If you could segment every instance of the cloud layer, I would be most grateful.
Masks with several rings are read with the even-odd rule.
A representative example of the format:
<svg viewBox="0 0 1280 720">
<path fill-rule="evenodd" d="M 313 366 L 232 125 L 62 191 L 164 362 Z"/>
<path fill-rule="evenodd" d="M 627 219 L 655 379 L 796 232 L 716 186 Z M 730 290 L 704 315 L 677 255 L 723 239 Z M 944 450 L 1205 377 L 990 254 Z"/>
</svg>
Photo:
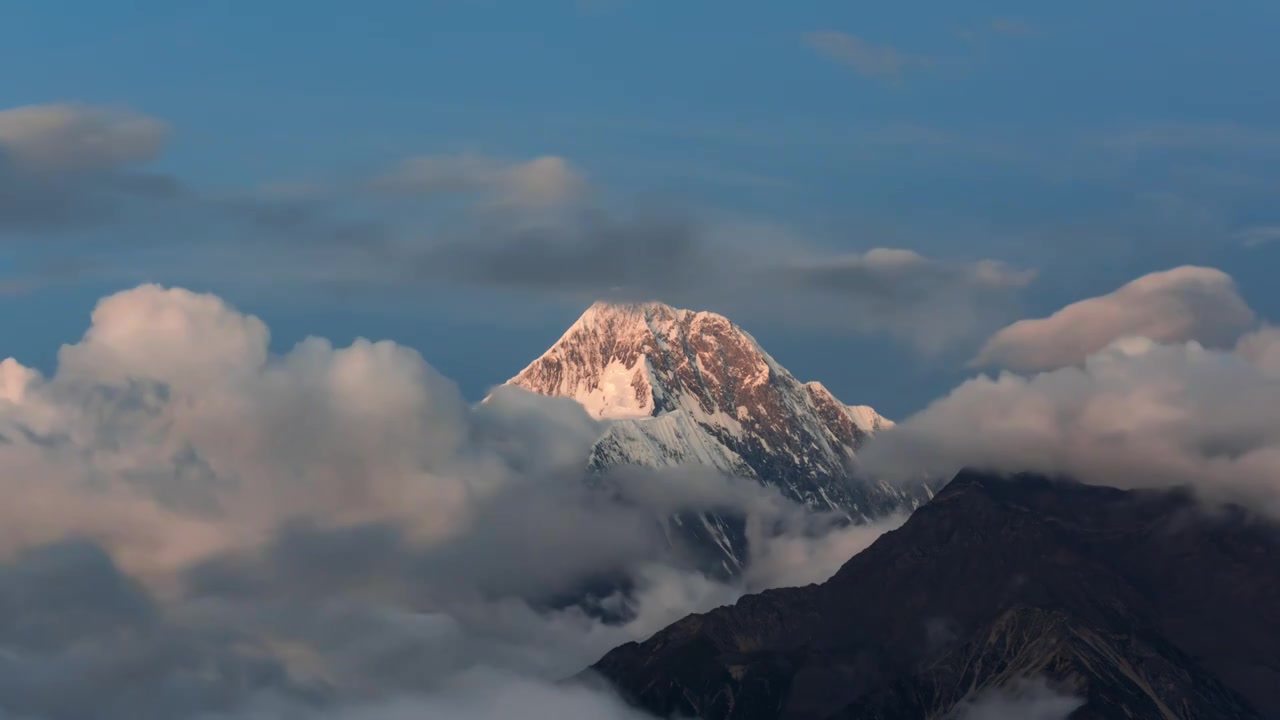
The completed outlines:
<svg viewBox="0 0 1280 720">
<path fill-rule="evenodd" d="M 165 124 L 155 118 L 128 111 L 66 104 L 21 107 L 0 111 L 0 237 L 12 231 L 46 230 L 74 226 L 111 217 L 134 201 L 169 197 L 180 191 L 174 179 L 142 170 L 142 165 L 158 156 L 169 133 Z"/>
<path fill-rule="evenodd" d="M 1018 293 L 1033 281 L 1036 272 L 1016 269 L 998 261 L 954 262 L 925 257 L 910 250 L 875 248 L 863 254 L 826 257 L 791 263 L 775 272 L 782 279 L 783 296 L 797 292 L 811 295 L 831 294 L 833 307 L 845 311 L 848 325 L 859 332 L 885 334 L 928 353 L 935 353 L 979 334 L 1018 309 Z"/>
<path fill-rule="evenodd" d="M 426 195 L 465 193 L 481 193 L 500 203 L 529 207 L 556 206 L 575 200 L 586 188 L 586 179 L 566 159 L 556 156 L 544 156 L 521 162 L 503 161 L 483 155 L 450 155 L 420 156 L 402 161 L 393 171 L 373 181 L 370 186 L 376 191 L 395 194 Z"/>
<path fill-rule="evenodd" d="M 820 330 L 887 336 L 928 354 L 958 346 L 969 352 L 972 342 L 1015 317 L 1017 296 L 1033 275 L 990 260 L 928 258 L 904 249 L 874 248 L 858 253 L 817 247 L 792 234 L 765 225 L 611 196 L 570 160 L 555 154 L 513 159 L 475 153 L 415 155 L 370 175 L 223 196 L 145 168 L 163 151 L 169 130 L 160 120 L 136 112 L 78 105 L 47 105 L 0 111 L 0 235 L 39 240 L 55 229 L 77 241 L 53 249 L 30 241 L 17 256 L 16 268 L 27 273 L 0 281 L 0 291 L 16 293 L 86 272 L 123 273 L 195 283 L 288 283 L 346 289 L 396 287 L 398 291 L 479 288 L 586 306 L 597 299 L 652 300 L 730 313 L 744 322 L 802 324 Z M 175 224 L 185 228 L 181 238 L 171 237 Z"/>
<path fill-rule="evenodd" d="M 489 216 L 459 236 L 405 255 L 395 264 L 406 281 L 471 285 L 529 292 L 585 304 L 597 299 L 624 301 L 656 300 L 700 309 L 708 308 L 762 323 L 780 323 L 830 331 L 887 336 L 930 355 L 980 337 L 1016 316 L 1019 295 L 1036 275 L 993 260 L 957 261 L 926 257 L 909 250 L 876 247 L 864 253 L 839 253 L 804 247 L 802 242 L 760 227 L 717 226 L 684 214 L 648 208 L 626 214 L 590 209 L 538 218 L 505 214 Z"/>
<path fill-rule="evenodd" d="M 578 405 L 505 388 L 473 408 L 415 352 L 390 342 L 357 341 L 345 348 L 309 338 L 281 356 L 269 353 L 266 325 L 211 296 L 149 284 L 102 299 L 82 340 L 61 348 L 57 372 L 48 378 L 10 358 L 0 363 L 0 489 L 7 499 L 0 520 L 0 715 L 39 719 L 171 717 L 510 717 L 636 717 L 601 689 L 555 685 L 621 642 L 643 637 L 682 616 L 778 584 L 820 582 L 885 528 L 850 528 L 809 513 L 754 483 L 688 470 L 624 473 L 584 483 L 584 458 L 601 429 Z M 671 513 L 714 508 L 744 516 L 753 560 L 748 573 L 735 585 L 713 582 L 670 554 L 659 523 Z"/>
<path fill-rule="evenodd" d="M 1020 356 L 1054 368 L 1026 376 L 1009 372 L 973 378 L 871 442 L 860 456 L 867 470 L 885 476 L 949 477 L 962 467 L 1063 474 L 1087 482 L 1130 488 L 1185 486 L 1214 502 L 1228 501 L 1280 516 L 1280 370 L 1280 333 L 1265 325 L 1224 348 L 1207 347 L 1189 335 L 1229 343 L 1254 316 L 1222 273 L 1195 268 L 1143 278 L 1112 295 L 1076 304 L 1016 335 L 1021 340 L 1045 340 L 1049 353 Z M 1076 362 L 1078 349 L 1100 341 L 1110 343 Z M 1108 337 L 1124 329 L 1144 330 L 1149 336 Z M 1044 324 L 1061 325 L 1062 336 L 1044 335 Z M 1057 343 L 1064 336 L 1079 342 Z"/>
</svg>

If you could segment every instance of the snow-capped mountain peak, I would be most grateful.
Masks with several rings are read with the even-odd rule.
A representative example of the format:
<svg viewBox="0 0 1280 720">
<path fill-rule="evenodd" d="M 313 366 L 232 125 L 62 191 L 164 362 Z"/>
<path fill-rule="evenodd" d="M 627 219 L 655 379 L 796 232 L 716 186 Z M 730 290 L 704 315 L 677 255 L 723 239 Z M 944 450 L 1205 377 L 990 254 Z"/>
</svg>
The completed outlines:
<svg viewBox="0 0 1280 720">
<path fill-rule="evenodd" d="M 545 354 L 508 382 L 540 394 L 570 397 L 582 404 L 590 414 L 603 420 L 652 416 L 680 407 L 680 400 L 690 394 L 708 415 L 724 409 L 731 416 L 739 411 L 737 407 L 721 408 L 723 398 L 717 386 L 729 375 L 753 385 L 765 384 L 773 372 L 784 372 L 751 337 L 727 319 L 714 313 L 677 309 L 661 303 L 617 304 L 598 302 L 592 305 Z"/>
<path fill-rule="evenodd" d="M 606 426 L 587 461 L 596 470 L 622 465 L 661 467 L 693 464 L 713 467 L 728 474 L 752 478 L 813 509 L 836 511 L 855 519 L 869 519 L 890 512 L 912 508 L 927 499 L 927 492 L 865 483 L 850 476 L 850 464 L 866 437 L 893 425 L 868 406 L 846 406 L 819 382 L 802 383 L 773 359 L 749 333 L 721 315 L 674 308 L 660 303 L 616 304 L 594 303 L 548 351 L 507 382 L 535 393 L 574 399 Z M 724 567 L 731 573 L 746 557 L 722 518 L 708 516 L 697 524 L 713 536 L 701 539 L 725 550 Z"/>
<path fill-rule="evenodd" d="M 713 459 L 722 470 L 752 476 L 813 507 L 862 511 L 844 484 L 849 461 L 867 436 L 893 424 L 867 406 L 846 406 L 819 383 L 801 383 L 775 361 L 749 333 L 721 315 L 674 308 L 661 303 L 615 304 L 599 302 L 592 305 L 549 350 L 508 383 L 542 394 L 574 398 L 595 417 L 612 423 L 592 458 L 598 464 L 664 465 Z M 654 420 L 676 412 L 681 416 L 659 422 Z"/>
</svg>

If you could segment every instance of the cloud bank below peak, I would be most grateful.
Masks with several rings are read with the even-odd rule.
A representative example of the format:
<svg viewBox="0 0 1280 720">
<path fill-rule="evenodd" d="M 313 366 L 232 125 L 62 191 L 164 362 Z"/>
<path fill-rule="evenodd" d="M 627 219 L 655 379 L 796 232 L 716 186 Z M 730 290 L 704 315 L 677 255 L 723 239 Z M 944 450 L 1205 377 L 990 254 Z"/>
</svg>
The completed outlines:
<svg viewBox="0 0 1280 720">
<path fill-rule="evenodd" d="M 269 352 L 267 325 L 213 295 L 145 284 L 100 300 L 81 340 L 62 347 L 56 371 L 47 377 L 9 357 L 0 365 L 0 492 L 10 499 L 0 510 L 0 691 L 5 713 L 44 720 L 153 717 L 260 718 L 450 717 L 465 720 L 576 716 L 632 720 L 639 717 L 604 690 L 557 685 L 618 644 L 641 638 L 685 615 L 734 601 L 742 594 L 784 584 L 822 581 L 891 524 L 850 528 L 814 515 L 755 483 L 687 469 L 611 474 L 600 484 L 585 483 L 586 457 L 603 429 L 574 402 L 502 387 L 486 402 L 473 407 L 415 351 L 392 342 L 357 340 L 345 348 L 311 337 L 281 355 Z M 743 516 L 753 562 L 738 583 L 715 582 L 673 556 L 660 527 L 669 514 L 714 509 Z M 625 588 L 574 604 L 603 579 Z"/>
</svg>

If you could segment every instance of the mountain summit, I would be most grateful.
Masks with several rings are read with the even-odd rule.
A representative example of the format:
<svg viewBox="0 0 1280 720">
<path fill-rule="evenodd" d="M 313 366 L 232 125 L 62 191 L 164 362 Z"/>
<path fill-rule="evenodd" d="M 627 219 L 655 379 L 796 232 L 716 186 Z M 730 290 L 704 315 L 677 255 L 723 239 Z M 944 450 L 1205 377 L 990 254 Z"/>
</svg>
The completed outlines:
<svg viewBox="0 0 1280 720">
<path fill-rule="evenodd" d="M 598 419 L 616 419 L 652 416 L 686 407 L 691 400 L 707 414 L 723 411 L 734 417 L 747 414 L 746 406 L 734 401 L 752 401 L 750 389 L 768 386 L 772 378 L 795 381 L 751 336 L 722 315 L 674 308 L 661 303 L 621 304 L 598 302 L 592 305 L 548 351 L 509 382 L 540 394 L 572 397 Z M 864 405 L 850 415 L 856 433 L 870 432 L 892 424 Z M 810 383 L 811 392 L 831 397 L 819 383 Z"/>
<path fill-rule="evenodd" d="M 859 521 L 914 507 L 928 498 L 924 488 L 913 491 L 855 481 L 848 470 L 857 450 L 870 435 L 894 424 L 869 407 L 844 405 L 819 383 L 802 383 L 772 358 L 751 335 L 721 315 L 674 308 L 661 303 L 615 304 L 599 302 L 592 305 L 549 350 L 507 383 L 541 394 L 575 399 L 593 416 L 606 422 L 607 430 L 593 448 L 589 462 L 595 470 L 629 464 L 658 468 L 686 464 L 706 465 L 736 476 L 751 478 L 816 511 L 835 511 Z M 720 545 L 739 546 L 725 527 L 710 529 Z M 730 554 L 732 564 L 740 565 L 744 558 L 736 548 Z"/>
</svg>

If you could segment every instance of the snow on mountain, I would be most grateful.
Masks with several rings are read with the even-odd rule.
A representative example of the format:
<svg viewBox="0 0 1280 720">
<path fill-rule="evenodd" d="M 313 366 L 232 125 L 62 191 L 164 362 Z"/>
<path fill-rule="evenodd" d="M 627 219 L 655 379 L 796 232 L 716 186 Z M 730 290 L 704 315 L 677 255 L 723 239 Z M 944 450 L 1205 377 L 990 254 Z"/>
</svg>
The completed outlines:
<svg viewBox="0 0 1280 720">
<path fill-rule="evenodd" d="M 680 409 L 642 420 L 623 421 L 610 423 L 606 432 L 594 446 L 589 461 L 590 467 L 603 468 L 626 464 L 657 468 L 668 467 L 684 464 L 697 464 L 713 467 L 728 474 L 750 477 L 754 475 L 752 469 L 739 455 L 717 439 L 714 435 Z"/>
<path fill-rule="evenodd" d="M 721 315 L 678 309 L 659 303 L 625 304 L 594 303 L 544 355 L 507 383 L 539 394 L 574 398 L 593 416 L 605 422 L 606 431 L 590 453 L 589 465 L 599 470 L 620 465 L 663 467 L 690 463 L 714 467 L 726 473 L 755 479 L 814 510 L 840 512 L 855 520 L 867 520 L 893 511 L 913 508 L 928 498 L 926 493 L 860 482 L 851 477 L 849 468 L 858 448 L 872 434 L 894 424 L 867 406 L 846 406 L 819 382 L 801 383 L 773 359 L 752 336 Z"/>
</svg>

